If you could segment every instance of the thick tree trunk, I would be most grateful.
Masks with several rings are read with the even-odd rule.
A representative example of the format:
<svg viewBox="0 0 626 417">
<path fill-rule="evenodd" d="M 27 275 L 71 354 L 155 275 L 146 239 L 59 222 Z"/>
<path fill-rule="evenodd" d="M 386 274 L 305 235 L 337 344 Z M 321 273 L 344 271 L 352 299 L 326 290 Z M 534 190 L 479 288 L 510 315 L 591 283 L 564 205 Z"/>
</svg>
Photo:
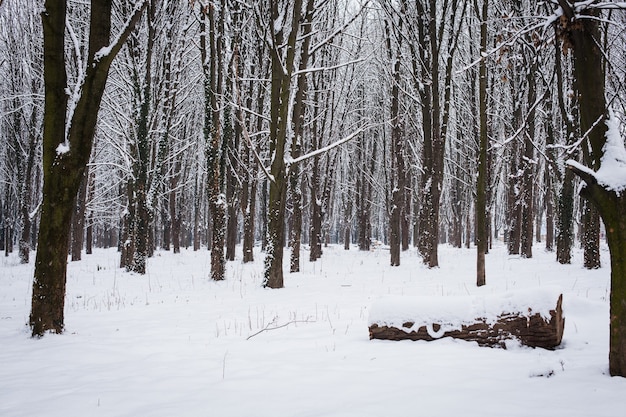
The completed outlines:
<svg viewBox="0 0 626 417">
<path fill-rule="evenodd" d="M 607 232 L 607 239 L 611 257 L 610 323 L 609 368 L 611 376 L 621 376 L 626 377 L 626 219 L 623 215 L 626 211 L 626 196 L 618 194 L 614 191 L 603 188 L 592 175 L 573 167 L 572 170 L 584 180 L 586 185 L 581 191 L 581 196 L 592 202 L 597 208 L 604 222 Z"/>
<path fill-rule="evenodd" d="M 221 191 L 222 176 L 220 166 L 220 154 L 222 139 L 222 128 L 218 103 L 218 96 L 222 90 L 222 76 L 223 72 L 222 51 L 221 37 L 224 31 L 222 15 L 218 23 L 215 13 L 215 8 L 212 4 L 208 7 L 209 33 L 209 38 L 207 39 L 206 27 L 203 20 L 207 18 L 205 9 L 202 13 L 201 51 L 204 65 L 205 119 L 204 133 L 207 144 L 207 166 L 209 171 L 208 188 L 207 192 L 212 221 L 211 248 L 211 279 L 219 281 L 224 279 L 225 267 L 224 245 L 225 241 L 226 203 L 225 198 Z M 210 62 L 207 62 L 207 40 L 210 53 Z"/>
<path fill-rule="evenodd" d="M 37 255 L 36 256 L 30 322 L 33 336 L 41 336 L 48 331 L 59 333 L 64 329 L 64 306 L 68 245 L 73 206 L 91 151 L 97 118 L 110 64 L 142 13 L 147 3 L 140 9 L 136 10 L 109 53 L 96 60 L 95 55 L 104 47 L 109 45 L 112 3 L 108 1 L 92 1 L 89 31 L 88 63 L 84 81 L 66 137 L 67 81 L 65 62 L 65 42 L 66 2 L 47 0 L 45 4 L 46 13 L 42 14 L 44 37 L 44 73 L 45 95 L 43 146 L 43 171 L 44 177 L 43 196 Z M 57 151 L 66 148 L 66 153 Z"/>
<path fill-rule="evenodd" d="M 594 171 L 599 169 L 604 156 L 604 148 L 607 141 L 607 110 L 603 61 L 605 57 L 600 49 L 599 17 L 600 11 L 592 7 L 574 12 L 570 3 L 564 0 L 558 0 L 564 15 L 557 24 L 561 39 L 565 47 L 573 49 L 574 63 L 574 72 L 578 88 L 580 111 L 580 123 L 581 131 L 586 133 L 590 150 L 589 161 Z M 593 203 L 601 214 L 607 233 L 607 239 L 611 256 L 610 330 L 609 351 L 609 371 L 612 376 L 626 377 L 626 219 L 623 214 L 626 210 L 626 196 L 599 184 L 594 175 L 572 166 L 575 173 L 584 180 L 585 184 L 581 191 L 581 196 Z M 623 147 L 623 142 L 620 137 L 613 145 Z"/>
<path fill-rule="evenodd" d="M 267 231 L 267 248 L 263 287 L 280 288 L 284 287 L 282 264 L 283 260 L 284 224 L 287 182 L 287 173 L 285 163 L 285 151 L 287 136 L 287 127 L 289 121 L 290 91 L 291 78 L 294 68 L 295 50 L 302 10 L 302 0 L 295 0 L 290 24 L 291 28 L 286 43 L 286 53 L 284 59 L 281 52 L 284 41 L 283 28 L 276 33 L 276 22 L 280 21 L 280 14 L 286 11 L 280 11 L 277 2 L 272 2 L 271 21 L 270 30 L 273 34 L 271 56 L 272 79 L 271 83 L 270 124 L 270 152 L 273 156 L 270 169 L 271 177 L 269 193 Z"/>
<path fill-rule="evenodd" d="M 610 335 L 609 370 L 611 375 L 626 377 L 626 220 L 623 215 L 626 211 L 626 199 L 624 195 L 617 197 L 613 193 L 604 192 L 606 196 L 599 207 L 607 229 L 607 238 L 611 256 L 611 283 L 610 306 Z M 588 195 L 595 200 L 592 196 L 596 192 L 590 191 Z"/>
<path fill-rule="evenodd" d="M 132 254 L 131 263 L 127 266 L 127 270 L 142 274 L 146 273 L 147 260 L 152 251 L 152 225 L 153 215 L 148 199 L 149 189 L 149 175 L 151 160 L 151 152 L 150 115 L 152 96 L 152 62 L 155 33 L 156 29 L 154 25 L 155 17 L 155 12 L 154 0 L 150 0 L 150 6 L 147 21 L 148 31 L 147 44 L 143 46 L 135 45 L 131 53 L 141 56 L 140 47 L 146 47 L 145 66 L 143 80 L 135 79 L 135 91 L 138 108 L 135 117 L 136 151 L 133 163 L 133 177 L 132 181 L 133 193 L 129 195 L 129 206 L 133 206 L 134 217 L 129 230 L 129 236 L 131 243 Z"/>
<path fill-rule="evenodd" d="M 418 86 L 422 102 L 423 137 L 422 164 L 423 173 L 420 185 L 423 195 L 419 215 L 419 234 L 418 249 L 426 265 L 431 268 L 438 266 L 438 258 L 440 202 L 444 176 L 444 158 L 446 150 L 447 123 L 449 118 L 450 90 L 452 75 L 452 65 L 459 32 L 455 31 L 456 37 L 452 36 L 447 41 L 445 76 L 443 87 L 443 106 L 442 108 L 440 77 L 440 49 L 444 41 L 441 34 L 443 22 L 438 23 L 438 6 L 436 0 L 416 3 L 419 16 L 418 28 L 422 77 L 430 81 L 426 88 Z M 462 9 L 455 4 L 451 8 L 451 13 L 443 17 L 455 26 L 457 13 Z M 416 57 L 413 50 L 413 67 L 416 68 Z M 465 5 L 460 13 L 464 14 Z"/>
</svg>

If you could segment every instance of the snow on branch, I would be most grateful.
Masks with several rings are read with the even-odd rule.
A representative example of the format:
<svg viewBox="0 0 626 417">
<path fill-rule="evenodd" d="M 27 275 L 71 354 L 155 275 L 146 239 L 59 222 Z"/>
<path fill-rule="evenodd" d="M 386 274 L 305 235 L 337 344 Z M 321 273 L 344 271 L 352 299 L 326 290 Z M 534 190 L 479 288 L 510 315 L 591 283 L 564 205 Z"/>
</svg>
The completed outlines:
<svg viewBox="0 0 626 417">
<path fill-rule="evenodd" d="M 331 66 L 323 67 L 308 68 L 301 70 L 296 71 L 293 73 L 293 77 L 303 74 L 323 71 L 334 70 L 342 67 L 360 63 L 361 62 L 365 61 L 370 57 L 365 57 L 367 58 L 363 58 L 350 61 Z"/>
<path fill-rule="evenodd" d="M 369 129 L 373 127 L 373 125 L 368 125 L 357 130 L 351 134 L 337 141 L 332 143 L 327 146 L 318 149 L 308 153 L 297 158 L 286 158 L 285 161 L 286 165 L 289 166 L 303 161 L 315 156 L 325 153 L 351 140 L 360 134 Z"/>
<path fill-rule="evenodd" d="M 370 0 L 367 0 L 361 7 L 355 15 L 347 21 L 346 21 L 344 25 L 339 28 L 329 35 L 329 36 L 310 48 L 309 53 L 310 55 L 314 55 L 317 50 L 318 50 L 327 44 L 333 41 L 334 38 L 340 34 L 346 29 L 359 17 L 362 12 L 369 4 Z"/>
<path fill-rule="evenodd" d="M 601 186 L 605 189 L 620 194 L 626 189 L 626 150 L 619 129 L 619 120 L 612 112 L 606 122 L 607 126 L 606 139 L 603 149 L 603 154 L 601 158 L 600 168 L 595 172 L 591 169 L 573 160 L 567 160 L 566 165 L 572 170 L 583 180 L 589 185 L 597 184 Z"/>
<path fill-rule="evenodd" d="M 110 63 L 121 48 L 134 29 L 135 25 L 139 20 L 143 12 L 146 8 L 148 4 L 148 0 L 142 0 L 136 7 L 131 15 L 124 24 L 123 29 L 108 46 L 103 47 L 98 51 L 95 54 L 93 58 L 94 66 L 99 62 L 106 61 Z"/>
<path fill-rule="evenodd" d="M 578 14 L 585 10 L 592 9 L 626 9 L 626 2 L 605 1 L 589 0 L 584 1 L 573 3 L 574 11 Z"/>
</svg>

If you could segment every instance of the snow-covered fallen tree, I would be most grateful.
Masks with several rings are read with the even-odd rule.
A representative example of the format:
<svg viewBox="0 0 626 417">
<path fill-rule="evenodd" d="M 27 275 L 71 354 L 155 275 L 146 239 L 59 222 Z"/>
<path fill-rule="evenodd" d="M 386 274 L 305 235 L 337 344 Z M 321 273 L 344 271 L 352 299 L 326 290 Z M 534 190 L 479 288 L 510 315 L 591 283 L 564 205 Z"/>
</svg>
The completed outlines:
<svg viewBox="0 0 626 417">
<path fill-rule="evenodd" d="M 529 291 L 513 292 L 500 295 L 428 298 L 424 297 L 386 297 L 374 303 L 371 308 L 369 322 L 370 339 L 403 340 L 420 340 L 431 341 L 444 337 L 451 337 L 476 342 L 481 346 L 506 347 L 506 341 L 514 339 L 527 346 L 554 349 L 561 343 L 564 326 L 564 318 L 562 310 L 562 294 L 556 291 L 542 289 Z"/>
</svg>

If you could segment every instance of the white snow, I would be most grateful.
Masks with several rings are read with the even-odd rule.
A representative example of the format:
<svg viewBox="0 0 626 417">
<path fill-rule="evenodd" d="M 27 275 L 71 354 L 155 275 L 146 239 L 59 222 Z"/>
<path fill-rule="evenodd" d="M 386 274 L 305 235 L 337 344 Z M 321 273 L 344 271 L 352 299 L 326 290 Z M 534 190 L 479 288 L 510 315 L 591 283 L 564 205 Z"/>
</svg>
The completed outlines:
<svg viewBox="0 0 626 417">
<path fill-rule="evenodd" d="M 620 122 L 614 114 L 611 114 L 609 119 L 606 120 L 607 128 L 606 137 L 606 141 L 603 148 L 603 155 L 601 161 L 600 167 L 597 172 L 573 160 L 566 161 L 567 165 L 573 166 L 582 171 L 594 177 L 598 183 L 606 189 L 614 191 L 619 195 L 626 189 L 626 150 L 619 129 Z"/>
<path fill-rule="evenodd" d="M 626 189 L 626 151 L 624 147 L 624 143 L 619 130 L 619 121 L 613 113 L 606 122 L 607 125 L 606 140 L 603 150 L 603 156 L 601 162 L 600 169 L 594 174 L 599 184 L 610 190 L 612 190 L 619 194 Z"/>
<path fill-rule="evenodd" d="M 104 47 L 103 47 L 94 54 L 94 59 L 93 57 L 94 62 L 99 62 L 101 59 L 110 55 L 112 51 L 112 49 L 115 44 L 115 42 L 111 44 Z"/>
<path fill-rule="evenodd" d="M 589 271 L 582 268 L 582 253 L 576 248 L 572 265 L 557 265 L 553 255 L 536 246 L 532 260 L 508 256 L 502 243 L 487 255 L 487 286 L 475 288 L 475 251 L 439 246 L 440 268 L 427 269 L 414 249 L 403 253 L 401 267 L 389 267 L 389 251 L 384 246 L 370 252 L 344 251 L 341 245 L 325 248 L 322 259 L 310 264 L 305 250 L 301 257 L 302 273 L 285 275 L 285 289 L 273 290 L 261 288 L 263 257 L 255 247 L 255 264 L 241 264 L 241 247 L 236 261 L 227 263 L 227 280 L 220 282 L 209 281 L 210 252 L 183 250 L 180 255 L 159 251 L 148 262 L 148 275 L 141 276 L 118 269 L 119 255 L 114 249 L 98 251 L 68 265 L 65 333 L 36 340 L 29 338 L 28 320 L 34 263 L 20 266 L 17 253 L 0 258 L 0 416 L 206 416 L 210 415 L 267 417 L 342 416 L 375 416 L 616 417 L 626 410 L 626 379 L 608 377 L 609 267 Z M 479 347 L 474 343 L 444 338 L 434 342 L 372 341 L 368 339 L 369 308 L 384 296 L 420 297 L 436 316 L 464 315 L 443 301 L 453 296 L 473 300 L 493 297 L 494 303 L 506 304 L 508 293 L 532 297 L 536 305 L 542 305 L 542 293 L 553 303 L 551 291 L 562 292 L 566 327 L 561 348 L 553 351 L 511 345 L 508 350 Z M 608 251 L 602 248 L 603 265 L 608 265 Z M 290 260 L 286 251 L 285 272 Z"/>
<path fill-rule="evenodd" d="M 56 149 L 56 154 L 60 156 L 69 152 L 70 150 L 70 145 L 68 141 L 66 140 L 58 145 Z"/>
<path fill-rule="evenodd" d="M 375 324 L 404 328 L 403 324 L 409 322 L 413 324 L 408 329 L 415 330 L 422 326 L 430 326 L 437 324 L 446 329 L 441 331 L 441 336 L 445 331 L 460 330 L 462 326 L 475 323 L 477 319 L 484 319 L 486 323 L 491 324 L 497 322 L 499 316 L 505 313 L 512 314 L 533 315 L 537 313 L 549 321 L 550 317 L 550 310 L 554 310 L 560 294 L 558 288 L 542 288 L 511 291 L 499 294 L 481 294 L 478 289 L 476 295 L 468 296 L 387 296 L 373 303 L 370 312 L 368 325 Z"/>
</svg>

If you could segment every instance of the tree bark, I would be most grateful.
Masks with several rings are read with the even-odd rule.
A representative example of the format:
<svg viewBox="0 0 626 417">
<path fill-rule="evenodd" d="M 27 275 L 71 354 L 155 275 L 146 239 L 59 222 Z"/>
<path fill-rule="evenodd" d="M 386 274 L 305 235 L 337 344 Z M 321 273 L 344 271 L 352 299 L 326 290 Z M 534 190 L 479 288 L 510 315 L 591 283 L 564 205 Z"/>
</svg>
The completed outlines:
<svg viewBox="0 0 626 417">
<path fill-rule="evenodd" d="M 211 212 L 212 224 L 211 249 L 211 278 L 216 281 L 224 280 L 225 270 L 225 258 L 224 253 L 226 204 L 225 197 L 222 193 L 222 184 L 223 178 L 220 165 L 220 154 L 222 139 L 222 127 L 218 102 L 218 97 L 222 91 L 223 64 L 222 59 L 222 39 L 224 35 L 223 8 L 222 4 L 220 21 L 218 23 L 214 5 L 209 3 L 208 14 L 210 33 L 209 39 L 210 63 L 207 68 L 207 56 L 203 58 L 205 70 L 205 137 L 207 141 L 207 166 L 209 171 L 208 188 L 209 207 Z M 206 28 L 202 37 L 206 43 Z M 206 45 L 201 50 L 206 51 Z"/>
<path fill-rule="evenodd" d="M 108 54 L 96 58 L 96 53 L 109 44 L 111 28 L 111 12 L 112 4 L 110 0 L 92 1 L 90 22 L 87 71 L 66 138 L 67 80 L 65 61 L 65 41 L 66 1 L 46 0 L 45 5 L 46 13 L 42 14 L 44 41 L 44 74 L 45 94 L 43 148 L 43 167 L 44 181 L 37 254 L 35 264 L 31 312 L 29 321 L 33 336 L 43 336 L 46 331 L 61 333 L 64 328 L 64 305 L 69 234 L 74 201 L 91 151 L 100 104 L 111 63 L 143 11 L 147 3 L 134 11 L 128 25 L 119 36 Z"/>
<path fill-rule="evenodd" d="M 599 16 L 601 12 L 592 5 L 579 11 L 575 14 L 571 4 L 565 0 L 558 0 L 564 14 L 557 24 L 561 40 L 566 48 L 572 48 L 574 59 L 574 73 L 578 88 L 578 100 L 580 107 L 580 126 L 582 132 L 586 132 L 590 150 L 591 169 L 596 170 L 601 166 L 606 141 L 607 123 L 607 107 L 605 95 L 605 81 L 603 67 L 603 53 L 600 49 Z M 612 376 L 626 377 L 626 219 L 623 214 L 626 209 L 626 197 L 623 193 L 619 194 L 598 183 L 594 176 L 575 167 L 570 167 L 585 183 L 580 195 L 595 205 L 604 221 L 611 258 L 610 327 L 609 354 L 609 371 Z"/>
<path fill-rule="evenodd" d="M 415 323 L 409 321 L 403 324 L 401 328 L 374 323 L 369 326 L 370 339 L 395 340 L 416 340 L 433 341 L 443 337 L 448 337 L 477 342 L 479 346 L 499 347 L 506 348 L 506 340 L 516 339 L 523 345 L 533 347 L 539 347 L 552 350 L 559 346 L 562 340 L 565 322 L 562 311 L 562 294 L 558 299 L 554 310 L 550 310 L 550 319 L 546 319 L 538 313 L 513 313 L 503 312 L 495 323 L 491 324 L 482 318 L 474 318 L 473 324 L 463 324 L 459 330 L 442 331 L 440 324 L 432 323 L 430 331 L 425 325 L 415 329 Z"/>
<path fill-rule="evenodd" d="M 487 204 L 487 162 L 488 145 L 487 118 L 487 67 L 486 63 L 487 33 L 488 1 L 483 0 L 482 6 L 482 10 L 479 17 L 481 21 L 481 54 L 482 58 L 479 65 L 479 98 L 480 130 L 478 158 L 478 171 L 475 208 L 476 212 L 476 232 L 477 254 L 477 286 L 482 286 L 486 284 L 485 255 L 488 249 Z M 478 12 L 478 8 L 476 3 L 476 12 Z"/>
<path fill-rule="evenodd" d="M 271 180 L 269 186 L 269 193 L 267 231 L 267 243 L 263 287 L 280 288 L 284 287 L 282 266 L 283 258 L 284 230 L 284 221 L 287 181 L 287 175 L 284 157 L 287 137 L 287 126 L 289 122 L 290 90 L 291 76 L 294 69 L 295 48 L 302 11 L 302 0 L 295 0 L 293 4 L 293 12 L 290 24 L 291 28 L 285 45 L 286 51 L 285 58 L 282 53 L 284 38 L 283 28 L 278 29 L 276 23 L 280 18 L 280 14 L 287 11 L 279 11 L 279 5 L 277 0 L 272 0 L 271 5 L 271 17 L 269 30 L 272 34 L 271 67 L 270 140 L 270 152 L 273 156 L 270 168 Z"/>
<path fill-rule="evenodd" d="M 304 39 L 300 53 L 299 71 L 303 71 L 297 77 L 297 87 L 292 114 L 293 131 L 295 136 L 292 142 L 291 153 L 292 158 L 300 157 L 302 145 L 302 139 L 304 127 L 304 102 L 308 91 L 306 71 L 304 72 L 308 66 L 309 56 L 309 50 L 311 41 L 312 23 L 315 10 L 315 4 L 314 0 L 307 0 L 306 10 L 303 19 L 302 26 L 303 24 L 302 36 Z M 291 250 L 290 267 L 290 272 L 300 272 L 300 252 L 302 229 L 302 187 L 300 181 L 300 177 L 301 173 L 299 163 L 292 167 L 291 165 L 289 183 L 293 207 L 291 232 L 290 241 Z"/>
<path fill-rule="evenodd" d="M 600 252 L 600 216 L 598 210 L 589 202 L 585 202 L 582 214 L 582 226 L 583 232 L 581 238 L 583 250 L 584 267 L 588 269 L 597 269 L 601 267 Z"/>
<path fill-rule="evenodd" d="M 226 190 L 225 200 L 227 205 L 226 212 L 227 221 L 226 224 L 226 252 L 225 257 L 227 261 L 235 261 L 235 249 L 237 242 L 238 220 L 238 212 L 237 208 L 238 202 L 235 182 L 238 162 L 234 155 L 238 147 L 239 138 L 236 128 L 233 128 L 233 123 L 230 106 L 225 106 L 224 113 L 223 158 L 228 161 L 226 164 L 229 175 L 225 175 L 226 186 Z"/>
<path fill-rule="evenodd" d="M 532 258 L 533 235 L 535 210 L 534 181 L 536 163 L 534 159 L 535 123 L 535 102 L 537 98 L 535 73 L 537 72 L 537 56 L 530 57 L 531 63 L 527 71 L 527 78 L 528 92 L 527 101 L 528 113 L 526 118 L 527 124 L 524 135 L 523 174 L 522 185 L 523 183 L 521 217 L 521 255 L 525 258 Z M 532 39 L 527 41 L 532 45 Z"/>
<path fill-rule="evenodd" d="M 87 192 L 89 176 L 89 167 L 87 166 L 84 173 L 76 200 L 74 212 L 72 218 L 71 256 L 71 261 L 81 261 L 81 255 L 84 244 L 85 220 L 85 216 L 87 197 Z"/>
<path fill-rule="evenodd" d="M 22 231 L 19 242 L 19 254 L 20 262 L 24 264 L 29 262 L 30 256 L 32 223 L 30 211 L 31 211 L 31 198 L 33 181 L 32 178 L 35 161 L 36 146 L 38 141 L 37 136 L 33 131 L 35 122 L 35 111 L 33 110 L 31 121 L 32 125 L 30 131 L 29 145 L 24 178 L 24 182 L 21 187 L 21 206 L 20 210 L 22 219 Z"/>
<path fill-rule="evenodd" d="M 573 243 L 574 181 L 575 176 L 572 170 L 566 170 L 563 176 L 562 181 L 561 192 L 558 198 L 558 211 L 556 244 L 557 248 L 556 253 L 557 261 L 561 264 L 571 264 L 571 250 Z M 563 69 L 561 56 L 562 52 L 559 43 L 555 41 L 555 68 L 557 83 L 557 96 L 561 117 L 566 126 L 567 144 L 571 146 L 576 139 L 577 125 L 578 118 L 576 93 L 572 95 L 569 111 L 565 99 L 565 89 L 563 77 Z M 572 89 L 577 92 L 577 82 L 575 78 L 572 81 Z M 577 152 L 569 156 L 573 159 L 577 158 Z M 559 28 L 555 27 L 556 34 L 559 35 Z"/>
<path fill-rule="evenodd" d="M 405 171 L 402 129 L 400 119 L 400 104 L 401 60 L 402 36 L 397 36 L 397 49 L 394 57 L 391 41 L 391 35 L 388 21 L 385 22 L 387 51 L 389 60 L 393 62 L 391 85 L 391 106 L 390 110 L 392 169 L 390 188 L 391 194 L 389 221 L 389 232 L 390 262 L 391 266 L 399 266 L 402 238 L 402 221 L 405 209 Z M 403 19 L 403 9 L 397 23 L 393 26 L 397 33 L 402 33 Z"/>
</svg>

